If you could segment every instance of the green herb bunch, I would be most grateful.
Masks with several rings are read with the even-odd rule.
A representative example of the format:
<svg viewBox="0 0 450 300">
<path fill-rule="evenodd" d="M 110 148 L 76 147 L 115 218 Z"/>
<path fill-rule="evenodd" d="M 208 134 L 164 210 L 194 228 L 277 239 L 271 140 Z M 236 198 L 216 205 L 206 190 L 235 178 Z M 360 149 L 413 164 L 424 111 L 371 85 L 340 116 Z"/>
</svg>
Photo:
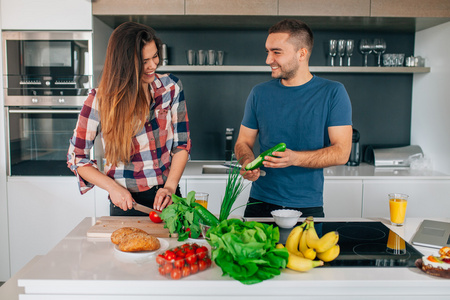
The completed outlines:
<svg viewBox="0 0 450 300">
<path fill-rule="evenodd" d="M 226 185 L 225 194 L 221 206 L 219 217 L 220 222 L 224 220 L 228 219 L 229 215 L 230 215 L 231 209 L 237 198 L 244 189 L 244 178 L 240 174 L 241 168 L 239 164 L 235 164 L 231 171 L 229 172 Z"/>
</svg>

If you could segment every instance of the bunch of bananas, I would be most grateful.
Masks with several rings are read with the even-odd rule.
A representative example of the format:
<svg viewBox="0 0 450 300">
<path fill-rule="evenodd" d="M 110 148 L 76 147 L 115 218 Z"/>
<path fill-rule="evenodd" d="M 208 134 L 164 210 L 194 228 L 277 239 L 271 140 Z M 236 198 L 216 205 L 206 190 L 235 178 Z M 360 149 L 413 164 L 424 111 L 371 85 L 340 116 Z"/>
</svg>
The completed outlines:
<svg viewBox="0 0 450 300">
<path fill-rule="evenodd" d="M 294 270 L 305 272 L 315 267 L 322 266 L 326 262 L 334 260 L 340 254 L 340 248 L 337 243 L 339 238 L 338 232 L 335 231 L 329 232 L 319 238 L 314 227 L 314 222 L 312 217 L 308 217 L 302 224 L 292 229 L 287 239 L 285 246 L 289 253 L 289 257 L 287 267 Z M 283 247 L 280 243 L 278 247 Z"/>
</svg>

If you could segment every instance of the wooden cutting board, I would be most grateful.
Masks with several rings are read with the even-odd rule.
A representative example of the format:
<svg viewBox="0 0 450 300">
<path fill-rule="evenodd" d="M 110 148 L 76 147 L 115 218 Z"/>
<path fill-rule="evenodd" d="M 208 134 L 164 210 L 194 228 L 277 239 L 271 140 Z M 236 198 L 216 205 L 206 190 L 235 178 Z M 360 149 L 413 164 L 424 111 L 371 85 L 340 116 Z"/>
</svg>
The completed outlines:
<svg viewBox="0 0 450 300">
<path fill-rule="evenodd" d="M 170 237 L 168 228 L 164 228 L 164 223 L 154 223 L 147 217 L 130 217 L 108 216 L 104 216 L 96 219 L 96 224 L 91 227 L 87 232 L 87 237 L 96 238 L 110 238 L 112 233 L 116 230 L 123 227 L 133 227 L 141 229 L 152 235 L 156 237 L 165 238 Z M 175 234 L 171 237 L 175 237 L 178 235 Z"/>
</svg>

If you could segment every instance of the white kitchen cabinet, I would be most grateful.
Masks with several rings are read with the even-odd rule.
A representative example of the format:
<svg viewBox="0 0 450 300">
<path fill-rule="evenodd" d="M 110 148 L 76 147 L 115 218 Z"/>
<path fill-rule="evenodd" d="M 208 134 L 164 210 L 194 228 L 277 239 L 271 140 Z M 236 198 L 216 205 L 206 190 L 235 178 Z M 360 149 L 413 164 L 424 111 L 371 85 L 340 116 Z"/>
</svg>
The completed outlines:
<svg viewBox="0 0 450 300">
<path fill-rule="evenodd" d="M 10 249 L 11 276 L 37 255 L 44 255 L 51 249 L 79 223 L 86 217 L 94 217 L 95 207 L 95 193 L 90 192 L 82 196 L 78 189 L 76 177 L 9 177 L 7 182 Z"/>
<path fill-rule="evenodd" d="M 324 209 L 325 217 L 329 218 L 342 217 L 354 217 L 358 218 L 361 217 L 362 209 L 362 200 L 363 192 L 361 179 L 327 179 L 326 177 L 324 185 Z"/>
<path fill-rule="evenodd" d="M 407 218 L 415 217 L 428 218 L 448 217 L 450 210 L 450 180 L 446 179 L 372 179 L 368 180 L 364 180 L 363 205 L 363 212 L 362 217 L 382 217 L 389 218 L 389 214 L 388 193 L 401 193 L 408 194 L 409 198 L 406 213 Z"/>
<path fill-rule="evenodd" d="M 91 0 L 43 0 L 39 1 L 31 0 L 1 0 L 1 21 L 3 30 L 92 30 L 92 5 Z"/>
</svg>

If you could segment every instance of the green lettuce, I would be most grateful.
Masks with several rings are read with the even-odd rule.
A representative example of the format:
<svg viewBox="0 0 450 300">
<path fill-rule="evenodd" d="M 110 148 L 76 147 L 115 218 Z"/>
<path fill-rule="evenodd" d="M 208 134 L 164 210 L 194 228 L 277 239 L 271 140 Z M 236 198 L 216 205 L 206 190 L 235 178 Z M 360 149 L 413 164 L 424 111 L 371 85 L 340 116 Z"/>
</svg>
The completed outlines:
<svg viewBox="0 0 450 300">
<path fill-rule="evenodd" d="M 223 221 L 218 225 L 207 231 L 210 238 L 209 242 L 212 248 L 211 257 L 215 262 L 223 271 L 223 276 L 228 275 L 244 284 L 254 284 L 272 278 L 281 273 L 281 269 L 285 268 L 287 264 L 289 254 L 285 248 L 277 249 L 275 248 L 280 236 L 278 227 L 257 222 L 244 222 L 238 219 L 228 219 Z"/>
</svg>

